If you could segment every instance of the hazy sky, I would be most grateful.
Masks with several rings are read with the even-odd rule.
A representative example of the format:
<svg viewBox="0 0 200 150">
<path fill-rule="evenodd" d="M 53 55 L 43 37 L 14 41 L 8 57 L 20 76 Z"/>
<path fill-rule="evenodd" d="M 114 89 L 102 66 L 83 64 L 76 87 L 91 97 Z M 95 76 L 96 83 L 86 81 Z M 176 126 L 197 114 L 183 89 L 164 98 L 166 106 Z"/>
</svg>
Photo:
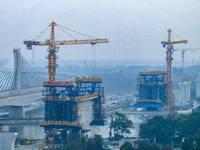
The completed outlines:
<svg viewBox="0 0 200 150">
<path fill-rule="evenodd" d="M 96 60 L 117 60 L 121 59 L 132 60 L 156 60 L 165 62 L 165 53 L 166 49 L 162 48 L 161 41 L 166 40 L 167 38 L 167 29 L 171 28 L 180 37 L 189 41 L 187 45 L 183 44 L 175 45 L 174 48 L 183 48 L 187 47 L 192 48 L 200 48 L 200 0 L 0 0 L 0 53 L 0 59 L 9 58 L 12 53 L 12 49 L 16 47 L 20 47 L 23 55 L 27 60 L 31 60 L 32 56 L 32 52 L 27 50 L 25 45 L 23 45 L 23 41 L 32 39 L 43 30 L 53 21 L 59 24 L 77 31 L 99 38 L 108 38 L 111 42 L 108 44 L 99 44 L 95 45 L 96 56 Z M 94 48 L 90 45 L 80 45 L 76 46 L 61 46 L 58 53 L 59 59 L 74 60 L 92 60 Z M 35 47 L 35 60 L 43 60 L 48 53 L 46 51 L 47 47 Z M 187 60 L 194 58 L 196 62 L 200 60 L 200 51 L 192 53 L 187 51 L 185 54 Z M 71 38 L 67 34 L 63 33 L 58 29 L 56 29 L 56 40 L 70 40 Z M 181 52 L 174 52 L 174 60 L 181 60 Z M 45 41 L 46 38 L 49 38 L 50 32 L 49 30 L 39 41 Z M 78 35 L 72 34 L 79 39 L 83 39 L 88 37 L 79 37 Z M 180 40 L 178 37 L 174 36 L 174 40 Z"/>
</svg>

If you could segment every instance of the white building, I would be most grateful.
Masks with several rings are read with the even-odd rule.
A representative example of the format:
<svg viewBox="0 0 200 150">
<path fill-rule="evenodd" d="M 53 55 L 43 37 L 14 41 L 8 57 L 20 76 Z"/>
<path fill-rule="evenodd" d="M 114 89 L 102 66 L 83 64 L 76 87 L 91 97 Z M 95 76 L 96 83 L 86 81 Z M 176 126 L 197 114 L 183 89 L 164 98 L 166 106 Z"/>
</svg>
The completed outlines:
<svg viewBox="0 0 200 150">
<path fill-rule="evenodd" d="M 199 98 L 200 96 L 200 72 L 198 72 L 197 75 L 197 79 L 195 80 L 196 84 L 196 97 Z"/>
<path fill-rule="evenodd" d="M 173 91 L 174 93 L 174 105 L 177 106 L 184 106 L 190 103 L 188 103 L 191 99 L 191 83 L 193 83 L 189 81 L 189 82 L 186 81 L 182 83 L 179 83 L 179 90 L 175 90 Z"/>
<path fill-rule="evenodd" d="M 182 90 L 173 90 L 174 98 L 174 105 L 177 106 L 181 106 L 181 93 L 180 95 L 181 91 Z"/>
</svg>

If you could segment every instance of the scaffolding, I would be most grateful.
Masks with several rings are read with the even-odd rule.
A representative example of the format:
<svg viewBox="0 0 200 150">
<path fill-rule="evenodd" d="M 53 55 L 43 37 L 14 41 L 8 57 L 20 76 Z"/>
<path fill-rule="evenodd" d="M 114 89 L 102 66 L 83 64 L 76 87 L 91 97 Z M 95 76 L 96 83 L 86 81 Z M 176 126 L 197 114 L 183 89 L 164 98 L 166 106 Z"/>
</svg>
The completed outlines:
<svg viewBox="0 0 200 150">
<path fill-rule="evenodd" d="M 75 81 L 76 85 L 75 86 L 74 82 L 60 81 L 45 81 L 44 80 L 43 85 L 46 89 L 42 91 L 43 96 L 42 101 L 45 102 L 45 121 L 40 122 L 40 126 L 42 126 L 46 129 L 53 128 L 59 129 L 63 128 L 68 129 L 75 129 L 79 130 L 82 128 L 81 125 L 80 120 L 81 116 L 78 112 L 80 108 L 80 103 L 85 100 L 91 99 L 93 102 L 94 117 L 92 125 L 103 125 L 102 121 L 103 123 L 106 117 L 105 112 L 102 106 L 105 102 L 104 93 L 104 88 L 99 86 L 102 82 L 102 78 L 97 78 L 93 77 L 95 78 L 75 78 Z M 102 122 L 99 124 L 96 122 Z M 94 123 L 94 121 L 97 123 L 97 124 Z"/>
<path fill-rule="evenodd" d="M 54 128 L 61 129 L 59 128 L 71 129 L 75 129 L 79 130 L 81 129 L 81 125 L 78 121 L 80 116 L 77 115 L 78 111 L 79 105 L 77 101 L 75 101 L 74 88 L 74 82 L 58 81 L 44 81 L 42 85 L 46 88 L 42 93 L 44 97 L 43 97 L 42 101 L 45 102 L 45 121 L 41 122 L 40 121 L 40 126 L 42 126 L 46 129 L 50 128 Z"/>
<path fill-rule="evenodd" d="M 162 107 L 167 105 L 167 72 L 165 71 L 152 71 L 148 72 L 139 72 L 139 76 L 137 79 L 137 93 L 136 98 L 135 107 L 157 108 Z"/>
<path fill-rule="evenodd" d="M 63 147 L 70 139 L 69 135 L 72 131 L 76 135 L 80 135 L 82 127 L 81 124 L 81 114 L 79 113 L 80 107 L 80 103 L 84 101 L 88 101 L 88 100 L 92 101 L 93 111 L 93 120 L 89 125 L 103 125 L 107 124 L 106 118 L 104 110 L 102 106 L 105 102 L 104 93 L 104 88 L 99 85 L 102 83 L 102 78 L 97 78 L 75 78 L 75 82 L 59 81 L 44 81 L 42 85 L 46 88 L 42 92 L 43 97 L 42 100 L 45 104 L 45 121 L 41 121 L 40 124 L 41 127 L 44 127 L 46 134 L 46 145 L 48 145 L 49 149 L 53 149 L 54 145 L 61 144 Z M 76 137 L 79 138 L 80 136 Z"/>
</svg>

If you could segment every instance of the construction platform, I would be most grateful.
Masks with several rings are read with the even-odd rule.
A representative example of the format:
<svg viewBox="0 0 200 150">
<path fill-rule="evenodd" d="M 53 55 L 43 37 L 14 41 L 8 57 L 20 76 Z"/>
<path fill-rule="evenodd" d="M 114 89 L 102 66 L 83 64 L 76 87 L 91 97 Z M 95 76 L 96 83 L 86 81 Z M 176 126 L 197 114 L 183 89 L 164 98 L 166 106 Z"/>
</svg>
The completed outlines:
<svg viewBox="0 0 200 150">
<path fill-rule="evenodd" d="M 104 93 L 104 88 L 99 85 L 103 82 L 102 78 L 97 78 L 75 78 L 75 82 L 69 81 L 43 81 L 43 85 L 46 89 L 42 91 L 43 96 L 42 100 L 45 104 L 45 121 L 40 122 L 40 126 L 45 128 L 45 131 L 51 135 L 55 130 L 67 130 L 65 131 L 73 130 L 79 132 L 83 128 L 84 130 L 86 126 L 91 125 L 105 125 L 107 124 L 105 112 L 102 106 L 105 102 Z"/>
<path fill-rule="evenodd" d="M 167 72 L 165 71 L 152 71 L 148 72 L 139 72 L 139 76 L 137 79 L 137 91 L 136 100 L 134 105 L 135 107 L 146 108 L 159 108 L 163 107 L 167 105 Z"/>
</svg>

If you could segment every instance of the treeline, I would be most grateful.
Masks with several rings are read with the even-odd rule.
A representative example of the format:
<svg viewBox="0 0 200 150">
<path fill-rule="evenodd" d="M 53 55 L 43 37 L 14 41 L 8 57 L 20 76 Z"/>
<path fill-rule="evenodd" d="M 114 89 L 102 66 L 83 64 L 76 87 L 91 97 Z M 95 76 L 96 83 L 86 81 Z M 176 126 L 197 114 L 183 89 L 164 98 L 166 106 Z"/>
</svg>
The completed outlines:
<svg viewBox="0 0 200 150">
<path fill-rule="evenodd" d="M 73 140 L 73 142 L 63 149 L 66 150 L 103 150 L 103 137 L 102 139 L 101 135 L 96 135 L 92 138 L 88 138 L 86 135 L 86 137 L 82 137 L 81 140 Z"/>
<path fill-rule="evenodd" d="M 186 115 L 179 115 L 176 119 L 164 118 L 159 116 L 155 117 L 140 125 L 140 130 L 139 134 L 141 138 L 148 138 L 150 142 L 157 142 L 165 144 L 172 144 L 175 142 L 180 142 L 184 141 L 182 144 L 182 149 L 184 149 L 183 146 L 189 144 L 185 144 L 184 142 L 195 143 L 195 144 L 196 145 L 190 144 L 194 146 L 193 149 L 200 149 L 200 112 L 193 112 L 192 114 Z"/>
</svg>

